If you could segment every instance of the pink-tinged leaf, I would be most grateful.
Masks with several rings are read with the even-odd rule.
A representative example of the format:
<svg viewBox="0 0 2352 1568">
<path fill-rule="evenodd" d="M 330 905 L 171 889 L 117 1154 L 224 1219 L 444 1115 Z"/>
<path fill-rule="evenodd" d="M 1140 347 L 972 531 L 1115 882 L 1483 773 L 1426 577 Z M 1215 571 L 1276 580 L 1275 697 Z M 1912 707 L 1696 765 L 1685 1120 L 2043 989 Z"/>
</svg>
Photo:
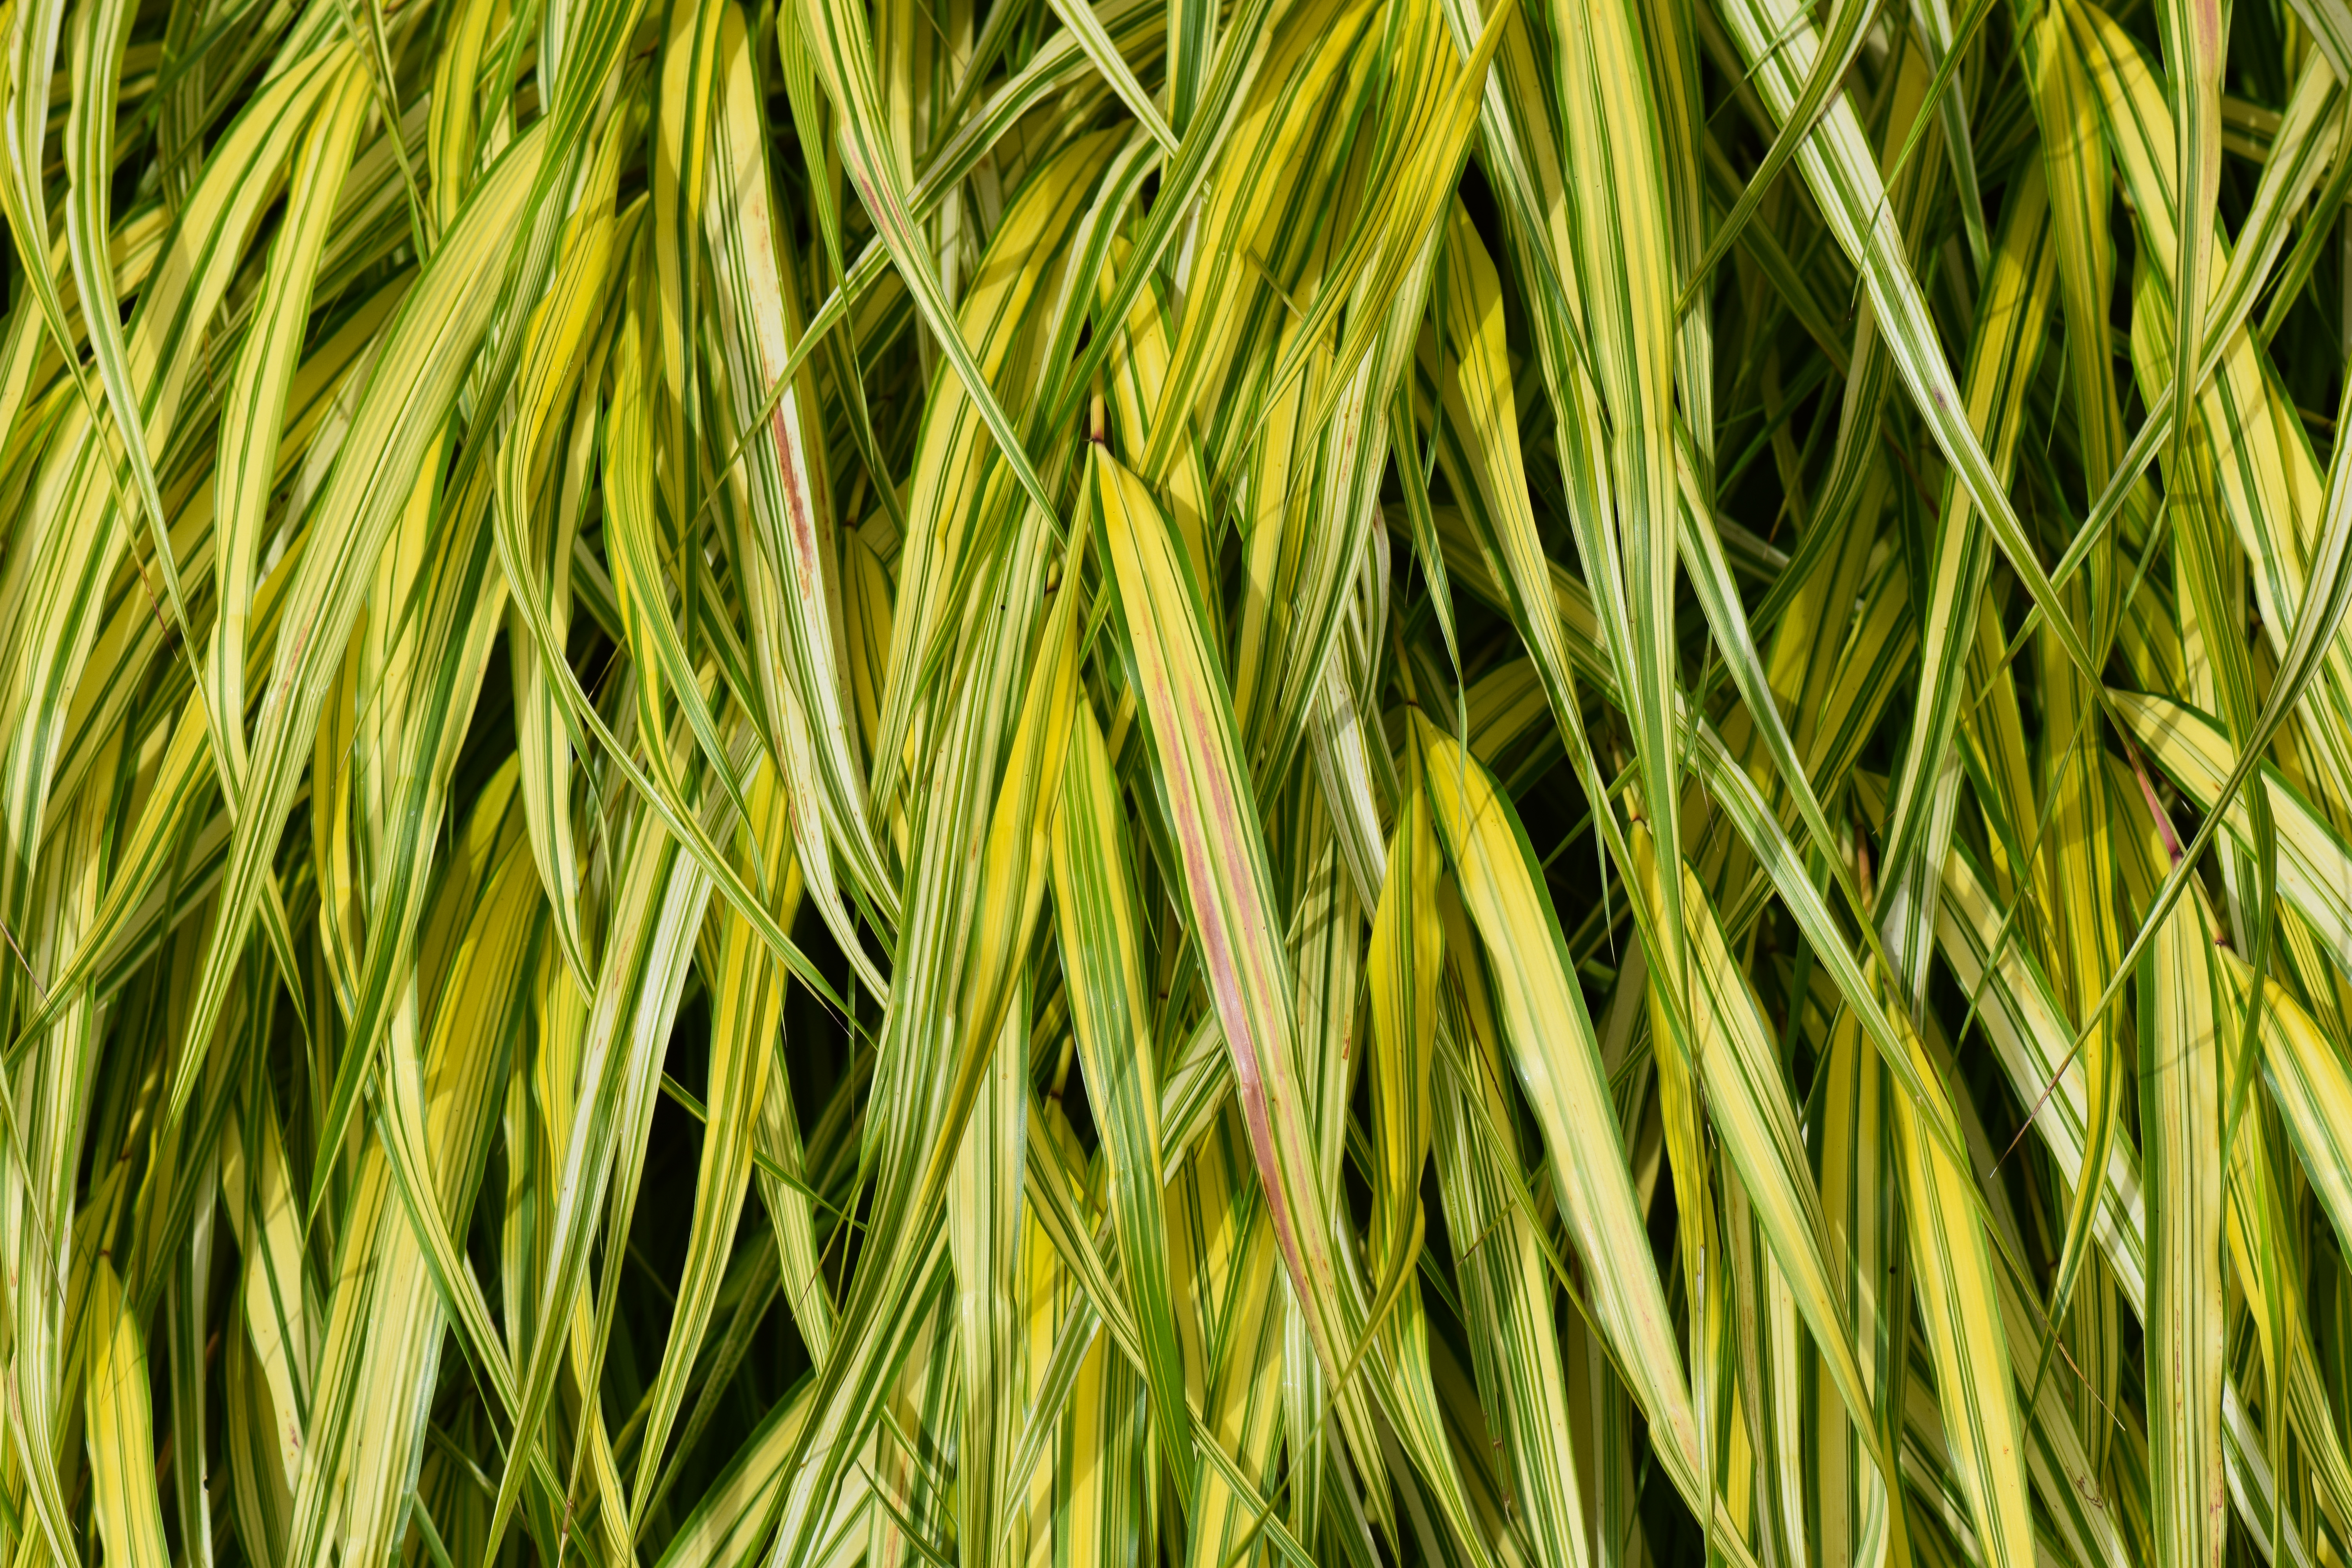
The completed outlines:
<svg viewBox="0 0 2352 1568">
<path fill-rule="evenodd" d="M 1223 673 L 1207 641 L 1183 552 L 1148 488 L 1098 447 L 1091 458 L 1106 535 L 1182 868 L 1186 895 L 1213 1005 L 1233 1056 L 1235 1083 L 1254 1156 L 1268 1197 L 1278 1244 L 1297 1289 L 1318 1357 L 1336 1377 L 1347 1369 L 1323 1192 L 1307 1125 L 1293 1037 L 1292 990 L 1259 817 Z"/>
</svg>

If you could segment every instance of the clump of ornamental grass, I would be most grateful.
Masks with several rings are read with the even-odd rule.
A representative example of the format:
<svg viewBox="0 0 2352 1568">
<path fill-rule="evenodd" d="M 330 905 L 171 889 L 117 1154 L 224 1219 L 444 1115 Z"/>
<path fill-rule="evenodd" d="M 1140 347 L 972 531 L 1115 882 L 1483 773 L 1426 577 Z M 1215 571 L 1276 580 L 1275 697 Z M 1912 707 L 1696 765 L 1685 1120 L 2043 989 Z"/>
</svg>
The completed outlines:
<svg viewBox="0 0 2352 1568">
<path fill-rule="evenodd" d="M 1537 1568 L 2325 1564 L 2352 1551 L 2352 461 L 2338 437 L 2352 323 L 2352 17 L 2336 0 L 11 0 L 0 79 L 0 1545 L 20 1567 Z"/>
</svg>

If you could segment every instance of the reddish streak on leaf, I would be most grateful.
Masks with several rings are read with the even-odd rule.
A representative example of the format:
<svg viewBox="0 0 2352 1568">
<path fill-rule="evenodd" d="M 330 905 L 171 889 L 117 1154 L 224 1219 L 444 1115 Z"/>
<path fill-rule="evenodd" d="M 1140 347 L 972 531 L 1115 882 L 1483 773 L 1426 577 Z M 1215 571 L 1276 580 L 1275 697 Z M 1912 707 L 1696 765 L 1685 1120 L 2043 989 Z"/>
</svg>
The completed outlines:
<svg viewBox="0 0 2352 1568">
<path fill-rule="evenodd" d="M 795 586 L 800 599 L 806 604 L 821 590 L 814 575 L 819 554 L 803 468 L 793 437 L 797 412 L 795 390 L 787 389 L 769 419 L 792 530 Z M 769 282 L 781 275 L 773 256 L 773 238 L 763 201 L 749 205 L 742 230 L 749 255 L 750 277 L 757 283 Z M 766 332 L 755 333 L 755 347 L 763 362 L 763 374 L 779 374 L 786 360 L 772 359 L 770 350 L 784 346 L 765 342 Z M 861 195 L 866 193 L 866 182 L 857 181 Z"/>
<path fill-rule="evenodd" d="M 778 453 L 793 544 L 793 565 L 798 593 L 805 603 L 817 590 L 812 577 L 818 552 L 807 491 L 798 465 L 793 461 L 791 429 L 787 419 L 795 410 L 796 397 L 788 391 L 772 417 L 772 427 Z"/>
<path fill-rule="evenodd" d="M 1199 778 L 1177 758 L 1166 771 L 1171 810 L 1201 937 L 1202 959 L 1234 1064 L 1236 1083 L 1255 1159 L 1265 1184 L 1280 1248 L 1303 1298 L 1310 1294 L 1314 1271 L 1308 1268 L 1284 1187 L 1272 1121 L 1272 1089 L 1252 1030 L 1235 938 L 1239 933 L 1218 917 L 1213 854 L 1222 851 L 1228 865 L 1246 865 L 1252 858 L 1243 820 L 1244 811 L 1229 781 L 1211 772 Z M 1180 736 L 1218 734 L 1222 717 L 1202 697 L 1198 680 L 1189 700 L 1175 691 L 1166 655 L 1170 629 L 1160 625 L 1150 605 L 1138 605 L 1137 655 L 1147 709 L 1161 745 L 1181 745 Z M 1218 842 L 1213 847 L 1202 831 L 1213 825 Z M 1129 540 L 1128 549 L 1140 555 L 1140 540 Z M 1255 947 L 1268 940 L 1260 927 Z M 1319 1332 L 1313 1335 L 1328 1358 Z M 1310 1308 L 1310 1328 L 1318 1321 Z"/>
</svg>

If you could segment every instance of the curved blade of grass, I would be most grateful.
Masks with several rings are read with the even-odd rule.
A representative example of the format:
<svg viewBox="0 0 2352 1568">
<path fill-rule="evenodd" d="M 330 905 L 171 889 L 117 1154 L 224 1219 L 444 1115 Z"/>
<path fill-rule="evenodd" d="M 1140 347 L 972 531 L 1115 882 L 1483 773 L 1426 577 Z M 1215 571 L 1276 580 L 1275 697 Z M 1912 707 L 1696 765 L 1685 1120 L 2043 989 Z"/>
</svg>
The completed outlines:
<svg viewBox="0 0 2352 1568">
<path fill-rule="evenodd" d="M 1291 981 L 1282 948 L 1262 828 L 1217 658 L 1201 639 L 1196 589 L 1156 500 L 1137 479 L 1097 446 L 1088 458 L 1108 544 L 1181 855 L 1186 893 L 1249 1131 L 1251 1147 L 1268 1199 L 1280 1254 L 1299 1296 L 1318 1360 L 1335 1378 L 1344 1370 L 1338 1286 L 1323 1218 L 1329 1211 L 1305 1123 L 1290 1007 Z"/>
<path fill-rule="evenodd" d="M 642 1531 L 663 1452 L 718 1298 L 751 1171 L 754 1133 L 771 1082 L 770 1058 L 776 1052 L 789 973 L 772 959 L 746 921 L 724 915 L 719 967 L 713 991 L 709 1111 L 696 1181 L 696 1201 L 668 1336 L 650 1397 L 628 1510 L 632 1536 Z M 782 885 L 791 866 L 790 799 L 768 768 L 754 780 L 746 825 L 768 858 L 766 879 L 771 885 Z"/>
<path fill-rule="evenodd" d="M 2220 962 L 2197 906 L 2180 902 L 2166 918 L 2142 965 L 2140 1092 L 2149 1212 L 2147 1318 L 2150 1411 L 2148 1443 L 2157 1562 L 2168 1564 L 2215 1564 L 2221 1560 L 2228 1532 L 2221 1434 L 2221 1391 L 2225 1362 L 2222 1265 L 2222 1158 L 2220 1063 L 2221 1030 L 2213 971 Z"/>
<path fill-rule="evenodd" d="M 1948 1122 L 1953 1114 L 1948 1100 L 1919 1106 L 1905 1097 L 1896 1105 L 1906 1214 L 1920 1305 L 1942 1398 L 1943 1423 L 1986 1562 L 2018 1568 L 2033 1561 L 2032 1517 L 2025 1481 L 2023 1437 L 1995 1282 L 1993 1260 L 1975 1204 L 1976 1174 L 1927 1134 L 1921 1121 L 1939 1110 Z M 1925 1078 L 1935 1069 L 1914 1037 L 1915 1062 Z"/>
<path fill-rule="evenodd" d="M 1088 1096 L 1109 1153 L 1111 1213 L 1160 1449 L 1185 1491 L 1197 1484 L 1185 1405 L 1185 1358 L 1179 1336 L 1161 1187 L 1164 1163 L 1155 1047 L 1150 1037 L 1141 943 L 1117 782 L 1089 702 L 1076 704 L 1076 721 L 1054 833 L 1053 889 L 1061 957 L 1071 1000 L 1070 1012 Z"/>
<path fill-rule="evenodd" d="M 1423 719 L 1417 725 L 1433 814 L 1469 913 L 1497 969 L 1518 982 L 1498 989 L 1504 1041 L 1543 1135 L 1561 1212 L 1591 1274 L 1591 1298 L 1599 1320 L 1651 1421 L 1655 1449 L 1679 1490 L 1695 1502 L 1714 1500 L 1699 1449 L 1698 1428 L 1661 1284 L 1649 1250 L 1590 1019 L 1523 827 L 1486 769 Z M 1716 1540 L 1734 1551 L 1738 1533 L 1718 1528 Z"/>
<path fill-rule="evenodd" d="M 126 1302 L 110 1262 L 102 1256 L 97 1259 L 85 1315 L 89 1349 L 87 1432 L 91 1457 L 96 1525 L 108 1562 L 131 1568 L 169 1568 L 171 1560 L 153 1470 L 138 1460 L 155 1452 L 143 1330 Z"/>
</svg>

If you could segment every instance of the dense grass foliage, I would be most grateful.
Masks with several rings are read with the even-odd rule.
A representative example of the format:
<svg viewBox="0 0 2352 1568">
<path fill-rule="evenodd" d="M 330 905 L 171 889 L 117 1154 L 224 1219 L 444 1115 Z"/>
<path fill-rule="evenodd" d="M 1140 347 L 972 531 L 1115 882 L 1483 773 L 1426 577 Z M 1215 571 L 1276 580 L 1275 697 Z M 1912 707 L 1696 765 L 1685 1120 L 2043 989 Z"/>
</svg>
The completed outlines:
<svg viewBox="0 0 2352 1568">
<path fill-rule="evenodd" d="M 2352 1552 L 2352 444 L 2338 440 L 2352 332 L 2352 9 L 2313 0 L 7 0 L 0 5 L 0 1550 L 19 1568 L 1748 1568 L 2326 1565 Z"/>
</svg>

